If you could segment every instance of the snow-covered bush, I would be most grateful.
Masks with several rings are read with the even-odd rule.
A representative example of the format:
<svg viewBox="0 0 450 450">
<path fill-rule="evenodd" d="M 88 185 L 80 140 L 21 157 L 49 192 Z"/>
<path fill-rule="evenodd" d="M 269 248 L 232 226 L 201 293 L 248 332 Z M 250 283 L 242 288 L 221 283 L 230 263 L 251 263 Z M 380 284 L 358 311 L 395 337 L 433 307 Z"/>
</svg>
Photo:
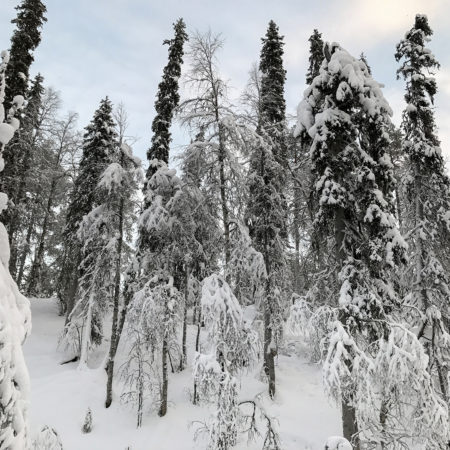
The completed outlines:
<svg viewBox="0 0 450 450">
<path fill-rule="evenodd" d="M 293 293 L 292 301 L 293 303 L 291 307 L 289 316 L 287 320 L 286 335 L 290 334 L 293 336 L 300 337 L 302 346 L 301 351 L 306 353 L 312 363 L 316 363 L 323 360 L 326 355 L 327 344 L 331 329 L 331 325 L 336 319 L 336 310 L 328 305 L 324 305 L 316 307 L 308 302 L 306 298 Z"/>
<path fill-rule="evenodd" d="M 168 364 L 169 350 L 175 349 L 179 352 L 175 339 L 180 320 L 182 298 L 178 291 L 173 285 L 173 278 L 164 281 L 156 277 L 147 282 L 144 287 L 135 294 L 127 315 L 127 322 L 126 326 L 127 338 L 130 348 L 126 361 L 121 369 L 122 377 L 125 381 L 124 391 L 122 395 L 123 400 L 137 405 L 138 427 L 142 422 L 142 415 L 145 408 L 144 402 L 148 397 L 152 397 L 154 403 L 160 407 L 160 396 L 165 381 L 162 376 L 163 364 Z"/>
<path fill-rule="evenodd" d="M 239 407 L 237 402 L 238 388 L 237 376 L 241 370 L 250 366 L 257 358 L 259 350 L 259 341 L 257 333 L 245 323 L 242 309 L 227 282 L 220 275 L 212 275 L 203 281 L 201 305 L 206 334 L 206 341 L 203 349 L 206 353 L 201 354 L 197 353 L 194 362 L 194 376 L 201 400 L 217 403 L 217 409 L 210 423 L 207 427 L 209 432 L 209 449 L 219 449 L 224 450 L 234 446 L 237 440 Z"/>
<path fill-rule="evenodd" d="M 44 426 L 39 432 L 37 436 L 33 442 L 33 450 L 63 450 L 63 446 L 60 438 L 56 430 L 48 426 Z"/>
<path fill-rule="evenodd" d="M 88 408 L 82 427 L 82 432 L 86 434 L 91 432 L 92 430 L 92 412 L 90 408 Z"/>
</svg>

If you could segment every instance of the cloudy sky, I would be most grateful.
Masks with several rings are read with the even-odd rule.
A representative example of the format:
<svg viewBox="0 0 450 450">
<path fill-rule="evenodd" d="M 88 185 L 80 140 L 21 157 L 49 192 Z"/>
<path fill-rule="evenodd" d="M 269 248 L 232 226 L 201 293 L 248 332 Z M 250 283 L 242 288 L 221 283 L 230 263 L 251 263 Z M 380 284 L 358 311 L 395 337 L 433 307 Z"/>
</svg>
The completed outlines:
<svg viewBox="0 0 450 450">
<path fill-rule="evenodd" d="M 107 95 L 116 103 L 123 102 L 129 114 L 130 125 L 129 134 L 139 137 L 134 150 L 143 158 L 150 141 L 156 91 L 167 56 L 167 46 L 162 46 L 162 40 L 172 37 L 172 22 L 183 16 L 189 30 L 211 31 L 223 34 L 225 44 L 220 56 L 220 67 L 223 77 L 230 81 L 232 95 L 236 98 L 245 85 L 252 62 L 257 61 L 263 36 L 270 18 L 275 20 L 285 38 L 285 67 L 287 71 L 286 98 L 289 113 L 293 114 L 305 88 L 304 82 L 309 48 L 307 40 L 314 28 L 318 28 L 325 40 L 336 41 L 356 56 L 364 51 L 376 79 L 385 85 L 385 94 L 395 112 L 394 121 L 399 122 L 403 105 L 404 83 L 396 80 L 395 45 L 412 25 L 416 13 L 427 14 L 435 34 L 430 46 L 442 66 L 437 78 L 439 91 L 436 100 L 436 114 L 443 151 L 450 159 L 450 2 L 446 0 L 230 0 L 46 0 L 48 22 L 42 32 L 42 42 L 36 53 L 31 75 L 41 72 L 49 85 L 61 92 L 64 109 L 79 112 L 79 126 L 84 127 L 89 121 L 101 98 Z M 13 26 L 10 22 L 15 16 L 14 8 L 19 0 L 0 0 L 0 49 L 8 48 Z M 174 150 L 186 142 L 187 137 L 175 126 L 174 131 Z"/>
</svg>

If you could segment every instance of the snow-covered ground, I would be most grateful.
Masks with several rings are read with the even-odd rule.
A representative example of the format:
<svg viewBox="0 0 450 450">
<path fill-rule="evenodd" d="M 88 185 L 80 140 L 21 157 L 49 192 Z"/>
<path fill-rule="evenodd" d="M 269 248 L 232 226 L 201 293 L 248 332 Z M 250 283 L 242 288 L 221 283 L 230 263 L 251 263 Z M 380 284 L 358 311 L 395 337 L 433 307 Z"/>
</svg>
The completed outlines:
<svg viewBox="0 0 450 450">
<path fill-rule="evenodd" d="M 136 429 L 136 414 L 127 406 L 121 404 L 119 399 L 120 387 L 116 385 L 116 393 L 113 404 L 108 410 L 104 408 L 106 377 L 105 370 L 98 368 L 82 371 L 77 370 L 76 363 L 60 365 L 63 355 L 57 351 L 57 340 L 65 319 L 57 315 L 57 305 L 53 300 L 31 299 L 33 330 L 24 347 L 25 357 L 31 376 L 31 406 L 30 410 L 31 432 L 36 432 L 44 425 L 50 425 L 58 431 L 65 450 L 124 450 L 128 448 L 135 450 L 200 450 L 205 448 L 205 442 L 201 440 L 194 441 L 195 426 L 193 422 L 207 420 L 211 410 L 204 406 L 196 406 L 191 404 L 189 388 L 193 384 L 190 367 L 180 373 L 171 374 L 169 382 L 169 412 L 164 418 L 159 418 L 153 411 L 146 415 L 141 429 Z M 277 384 L 278 391 L 276 400 L 272 402 L 264 395 L 263 402 L 269 413 L 278 420 L 284 450 L 306 450 L 323 449 L 328 436 L 340 434 L 339 412 L 323 395 L 320 370 L 295 356 L 281 356 L 278 361 Z M 242 378 L 241 397 L 247 399 L 261 392 L 265 392 L 266 388 L 253 374 Z M 88 407 L 93 411 L 93 431 L 89 434 L 82 434 L 81 429 Z M 243 438 L 235 448 L 254 450 L 262 448 L 260 442 L 250 444 Z M 193 330 L 190 330 L 189 341 L 193 342 Z M 100 365 L 100 356 L 96 362 Z"/>
</svg>

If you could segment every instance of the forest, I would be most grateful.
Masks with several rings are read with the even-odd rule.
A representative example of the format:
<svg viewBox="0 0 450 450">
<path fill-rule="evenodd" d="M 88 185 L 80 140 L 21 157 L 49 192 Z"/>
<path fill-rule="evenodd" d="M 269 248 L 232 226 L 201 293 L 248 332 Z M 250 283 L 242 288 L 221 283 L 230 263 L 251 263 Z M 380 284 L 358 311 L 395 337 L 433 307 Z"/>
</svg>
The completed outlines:
<svg viewBox="0 0 450 450">
<path fill-rule="evenodd" d="M 220 58 L 225 42 L 221 34 L 191 30 L 182 18 L 176 18 L 163 43 L 167 55 L 157 90 L 145 162 L 135 155 L 126 104 L 113 104 L 109 96 L 97 101 L 91 121 L 81 130 L 76 113 L 63 112 L 60 92 L 46 84 L 45 74 L 29 75 L 48 19 L 45 0 L 20 0 L 10 42 L 1 42 L 0 100 L 0 450 L 124 449 L 291 450 L 450 449 L 450 181 L 435 119 L 436 74 L 440 65 L 429 46 L 433 33 L 427 15 L 417 14 L 391 51 L 403 84 L 405 105 L 400 126 L 394 125 L 392 110 L 365 54 L 352 55 L 336 42 L 326 42 L 316 28 L 304 44 L 309 53 L 306 80 L 306 90 L 299 97 L 296 117 L 287 114 L 283 30 L 271 19 L 259 35 L 260 51 L 237 101 L 229 96 L 229 80 L 221 73 Z M 173 124 L 181 126 L 187 138 L 182 148 L 173 147 Z"/>
</svg>

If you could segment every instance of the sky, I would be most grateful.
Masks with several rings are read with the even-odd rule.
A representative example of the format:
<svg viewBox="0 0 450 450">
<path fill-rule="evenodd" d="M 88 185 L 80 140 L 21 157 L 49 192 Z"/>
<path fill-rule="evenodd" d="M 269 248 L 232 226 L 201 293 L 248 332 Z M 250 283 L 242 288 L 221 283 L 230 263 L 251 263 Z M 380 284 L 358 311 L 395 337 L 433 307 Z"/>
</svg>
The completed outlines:
<svg viewBox="0 0 450 450">
<path fill-rule="evenodd" d="M 128 134 L 138 139 L 134 145 L 135 152 L 143 159 L 151 139 L 151 123 L 155 113 L 154 104 L 157 87 L 167 60 L 167 46 L 162 45 L 163 39 L 170 39 L 173 34 L 172 24 L 180 17 L 184 18 L 189 32 L 193 31 L 221 33 L 226 42 L 219 56 L 220 73 L 229 83 L 231 97 L 238 98 L 247 81 L 251 64 L 258 61 L 261 43 L 269 21 L 275 20 L 285 41 L 286 99 L 288 113 L 294 115 L 304 90 L 309 51 L 308 39 L 315 27 L 321 32 L 325 41 L 335 41 L 355 56 L 365 53 L 375 79 L 385 85 L 384 92 L 394 112 L 393 121 L 399 125 L 403 108 L 404 81 L 396 79 L 397 64 L 394 57 L 396 44 L 413 25 L 415 13 L 427 14 L 434 34 L 429 46 L 441 64 L 441 68 L 436 77 L 439 91 L 436 97 L 436 119 L 445 157 L 450 157 L 450 4 L 447 0 L 270 0 L 43 0 L 47 7 L 47 21 L 42 32 L 42 41 L 35 53 L 35 61 L 31 70 L 32 76 L 39 72 L 44 76 L 47 85 L 61 92 L 64 111 L 76 111 L 79 115 L 79 127 L 84 128 L 90 120 L 101 99 L 108 95 L 114 104 L 123 103 L 128 113 L 130 125 Z M 20 0 L 0 0 L 0 50 L 9 48 L 13 26 L 10 22 L 15 16 L 15 7 Z M 173 127 L 173 153 L 177 153 L 190 138 L 176 123 Z M 189 67 L 186 59 L 183 71 Z"/>
</svg>

